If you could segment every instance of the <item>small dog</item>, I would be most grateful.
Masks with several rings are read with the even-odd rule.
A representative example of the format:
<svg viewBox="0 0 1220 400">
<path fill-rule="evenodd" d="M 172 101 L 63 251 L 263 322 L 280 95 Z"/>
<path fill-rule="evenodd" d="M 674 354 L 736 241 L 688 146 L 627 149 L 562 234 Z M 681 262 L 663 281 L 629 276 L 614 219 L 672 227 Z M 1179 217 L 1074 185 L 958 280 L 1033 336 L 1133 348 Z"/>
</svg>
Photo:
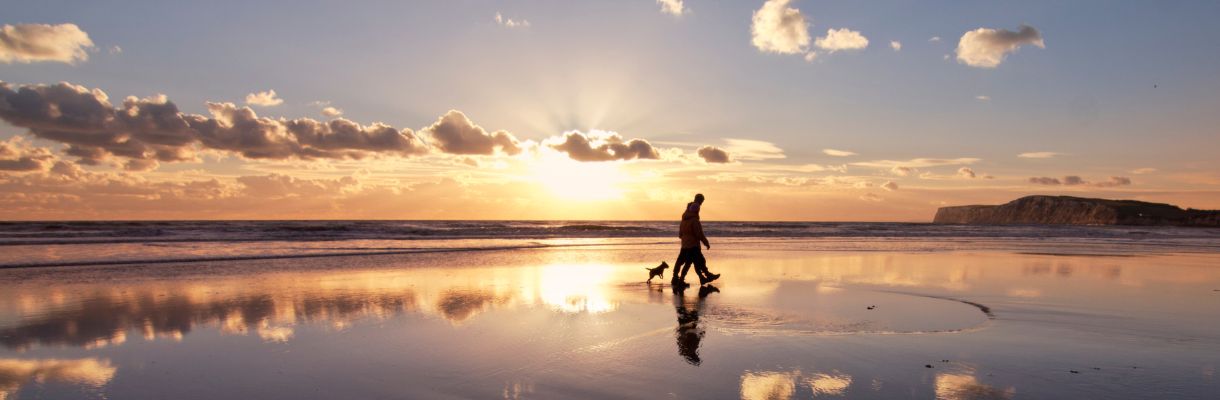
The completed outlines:
<svg viewBox="0 0 1220 400">
<path fill-rule="evenodd" d="M 647 281 L 649 284 L 654 277 L 659 277 L 664 279 L 663 275 L 665 270 L 669 268 L 667 262 L 663 261 L 659 266 L 652 268 L 644 268 L 649 271 L 649 277 Z"/>
</svg>

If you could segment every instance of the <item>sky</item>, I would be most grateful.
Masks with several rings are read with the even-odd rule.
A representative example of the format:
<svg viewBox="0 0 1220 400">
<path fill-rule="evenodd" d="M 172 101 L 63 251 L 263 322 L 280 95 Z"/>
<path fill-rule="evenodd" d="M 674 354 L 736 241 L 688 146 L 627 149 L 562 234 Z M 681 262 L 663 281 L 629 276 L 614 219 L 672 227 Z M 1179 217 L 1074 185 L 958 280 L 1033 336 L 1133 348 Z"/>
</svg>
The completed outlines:
<svg viewBox="0 0 1220 400">
<path fill-rule="evenodd" d="M 694 193 L 705 193 L 704 220 L 930 221 L 938 206 L 1003 203 L 1031 193 L 1133 199 L 1220 210 L 1220 73 L 1220 3 L 1205 1 L 952 2 L 948 1 L 823 2 L 806 0 L 438 1 L 95 2 L 0 2 L 0 219 L 96 220 L 101 219 L 676 219 Z"/>
</svg>

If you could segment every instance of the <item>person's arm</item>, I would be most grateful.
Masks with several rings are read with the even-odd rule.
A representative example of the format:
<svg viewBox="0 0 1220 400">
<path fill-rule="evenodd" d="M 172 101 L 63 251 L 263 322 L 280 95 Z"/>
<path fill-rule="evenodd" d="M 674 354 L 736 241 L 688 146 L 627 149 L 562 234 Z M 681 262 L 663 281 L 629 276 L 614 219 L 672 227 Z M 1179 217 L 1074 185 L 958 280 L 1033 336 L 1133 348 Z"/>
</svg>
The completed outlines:
<svg viewBox="0 0 1220 400">
<path fill-rule="evenodd" d="M 706 248 L 710 250 L 710 243 L 704 233 L 702 228 L 701 221 L 696 221 L 695 224 L 696 237 L 698 237 L 700 241 L 704 244 Z"/>
</svg>

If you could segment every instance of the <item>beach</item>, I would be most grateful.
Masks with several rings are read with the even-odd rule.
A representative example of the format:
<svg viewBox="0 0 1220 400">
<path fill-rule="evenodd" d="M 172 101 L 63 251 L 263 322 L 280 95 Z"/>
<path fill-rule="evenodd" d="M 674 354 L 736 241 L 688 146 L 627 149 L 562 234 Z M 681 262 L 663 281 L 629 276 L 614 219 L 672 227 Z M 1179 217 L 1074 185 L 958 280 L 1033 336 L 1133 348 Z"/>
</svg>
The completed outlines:
<svg viewBox="0 0 1220 400">
<path fill-rule="evenodd" d="M 416 228 L 450 232 L 377 235 L 386 226 L 315 222 L 313 228 L 284 230 L 284 223 L 246 223 L 263 230 L 140 225 L 67 225 L 51 230 L 36 224 L 6 225 L 0 284 L 0 398 L 741 398 L 745 399 L 872 398 L 1012 399 L 1017 398 L 1213 398 L 1220 390 L 1215 371 L 1220 359 L 1220 235 L 1215 230 L 1160 228 L 979 227 L 891 224 L 706 223 L 713 247 L 705 251 L 711 270 L 724 276 L 709 287 L 677 290 L 668 283 L 673 270 L 647 284 L 647 270 L 678 254 L 669 223 L 542 224 L 531 232 L 509 223 L 461 227 L 447 222 L 422 223 Z"/>
</svg>

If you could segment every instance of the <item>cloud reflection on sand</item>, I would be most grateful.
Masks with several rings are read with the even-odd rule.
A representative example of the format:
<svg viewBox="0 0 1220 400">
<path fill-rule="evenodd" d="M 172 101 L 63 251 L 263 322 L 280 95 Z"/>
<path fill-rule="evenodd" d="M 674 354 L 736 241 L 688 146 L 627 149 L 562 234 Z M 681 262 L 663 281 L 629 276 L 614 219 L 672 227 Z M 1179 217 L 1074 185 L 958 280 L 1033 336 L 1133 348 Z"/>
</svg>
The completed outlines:
<svg viewBox="0 0 1220 400">
<path fill-rule="evenodd" d="M 85 358 L 83 359 L 0 359 L 0 400 L 7 399 L 15 394 L 26 384 L 32 381 L 36 381 L 40 383 L 55 382 L 98 387 L 105 385 L 115 376 L 116 369 L 107 359 Z"/>
</svg>

